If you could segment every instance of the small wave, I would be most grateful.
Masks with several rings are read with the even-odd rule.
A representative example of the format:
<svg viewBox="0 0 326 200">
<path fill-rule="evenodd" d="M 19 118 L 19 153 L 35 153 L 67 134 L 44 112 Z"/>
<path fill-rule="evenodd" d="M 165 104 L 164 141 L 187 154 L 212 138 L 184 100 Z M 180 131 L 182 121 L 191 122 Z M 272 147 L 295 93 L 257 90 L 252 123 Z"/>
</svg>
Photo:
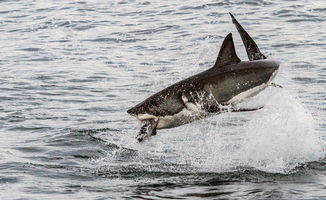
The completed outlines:
<svg viewBox="0 0 326 200">
<path fill-rule="evenodd" d="M 29 59 L 24 60 L 24 61 L 29 62 L 44 62 L 53 61 L 57 59 L 58 58 L 52 57 L 45 56 L 37 58 Z"/>
<path fill-rule="evenodd" d="M 85 41 L 94 42 L 107 42 L 122 43 L 134 43 L 139 41 L 143 41 L 147 39 L 124 39 L 112 38 L 102 37 L 104 38 L 99 38 L 87 40 L 83 40 Z"/>
<path fill-rule="evenodd" d="M 168 30 L 176 30 L 180 27 L 176 25 L 165 25 L 167 26 L 163 26 L 151 29 L 139 30 L 135 31 L 131 31 L 128 33 L 133 33 L 137 35 L 150 34 L 162 32 Z"/>
<path fill-rule="evenodd" d="M 317 17 L 311 16 L 305 16 L 304 18 L 290 19 L 285 21 L 288 22 L 294 23 L 305 22 L 321 22 L 325 21 L 325 19 Z"/>
<path fill-rule="evenodd" d="M 326 7 L 322 8 L 316 8 L 312 9 L 313 11 L 322 12 L 324 13 L 326 11 Z"/>
<path fill-rule="evenodd" d="M 18 49 L 24 51 L 29 51 L 33 52 L 37 51 L 41 51 L 44 49 L 38 48 L 25 48 L 21 49 Z"/>
<path fill-rule="evenodd" d="M 21 180 L 20 179 L 19 177 L 9 176 L 0 176 L 0 184 L 8 184 L 17 183 Z"/>
</svg>

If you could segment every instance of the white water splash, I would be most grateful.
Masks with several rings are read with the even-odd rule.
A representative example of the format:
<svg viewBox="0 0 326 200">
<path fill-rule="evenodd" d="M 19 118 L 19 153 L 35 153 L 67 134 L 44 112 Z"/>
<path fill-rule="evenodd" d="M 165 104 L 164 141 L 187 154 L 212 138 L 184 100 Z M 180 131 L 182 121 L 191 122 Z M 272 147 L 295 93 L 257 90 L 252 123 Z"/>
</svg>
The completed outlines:
<svg viewBox="0 0 326 200">
<path fill-rule="evenodd" d="M 318 160 L 323 156 L 322 147 L 319 134 L 315 130 L 315 125 L 312 115 L 305 110 L 303 106 L 290 96 L 283 90 L 281 90 L 272 96 L 267 104 L 265 109 L 253 116 L 252 120 L 246 125 L 245 145 L 241 149 L 246 159 L 246 164 L 262 170 L 281 172 L 287 172 L 300 163 Z"/>
<path fill-rule="evenodd" d="M 225 113 L 176 128 L 164 130 L 160 130 L 157 135 L 139 144 L 134 137 L 136 132 L 124 134 L 120 141 L 119 146 L 138 150 L 140 160 L 134 162 L 143 162 L 143 157 L 150 157 L 163 159 L 162 162 L 166 162 L 178 164 L 187 164 L 198 169 L 195 171 L 212 172 L 221 172 L 232 171 L 242 167 L 252 167 L 266 172 L 287 173 L 297 166 L 303 163 L 322 159 L 325 154 L 322 142 L 320 137 L 315 129 L 316 125 L 312 116 L 303 106 L 284 89 L 276 89 L 271 88 L 243 104 L 243 106 L 254 103 L 259 106 L 264 105 L 263 109 L 252 112 L 234 113 Z"/>
<path fill-rule="evenodd" d="M 312 116 L 305 110 L 303 106 L 291 96 L 283 89 L 269 95 L 270 96 L 262 95 L 256 97 L 255 101 L 267 101 L 264 108 L 258 111 L 245 113 L 229 113 L 201 121 L 193 125 L 182 128 L 185 133 L 182 137 L 186 137 L 183 142 L 176 147 L 177 151 L 181 152 L 183 158 L 188 162 L 204 171 L 212 171 L 221 172 L 233 170 L 239 167 L 253 167 L 262 171 L 284 173 L 288 172 L 299 164 L 311 161 L 315 161 L 322 158 L 324 154 L 320 137 L 313 127 L 316 127 Z M 249 118 L 249 121 L 244 120 Z"/>
</svg>

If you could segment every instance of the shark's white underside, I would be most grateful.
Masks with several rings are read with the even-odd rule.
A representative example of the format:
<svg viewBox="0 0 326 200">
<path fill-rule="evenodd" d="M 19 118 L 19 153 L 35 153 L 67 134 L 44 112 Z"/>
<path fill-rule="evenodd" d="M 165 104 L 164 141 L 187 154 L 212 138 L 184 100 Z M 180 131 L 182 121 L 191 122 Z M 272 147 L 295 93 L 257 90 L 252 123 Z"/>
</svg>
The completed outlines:
<svg viewBox="0 0 326 200">
<path fill-rule="evenodd" d="M 179 112 L 173 115 L 159 116 L 155 116 L 150 114 L 144 113 L 146 114 L 140 114 L 136 117 L 140 120 L 153 119 L 158 119 L 157 129 L 171 128 L 174 127 L 202 118 L 212 114 L 205 112 L 202 108 L 203 106 L 199 104 L 189 102 L 187 98 L 184 96 L 182 96 L 182 100 L 186 107 L 184 108 Z M 253 96 L 257 94 L 261 91 L 263 90 L 271 84 L 277 73 L 277 69 L 267 82 L 245 91 L 235 96 L 226 103 L 230 104 L 234 104 L 239 103 L 245 99 Z"/>
</svg>

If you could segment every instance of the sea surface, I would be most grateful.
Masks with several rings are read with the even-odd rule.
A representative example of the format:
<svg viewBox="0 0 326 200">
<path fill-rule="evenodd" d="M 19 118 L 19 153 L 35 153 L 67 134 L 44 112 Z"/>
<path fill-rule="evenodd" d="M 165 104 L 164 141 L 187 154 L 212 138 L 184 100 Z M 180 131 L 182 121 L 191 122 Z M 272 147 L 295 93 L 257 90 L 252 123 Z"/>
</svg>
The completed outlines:
<svg viewBox="0 0 326 200">
<path fill-rule="evenodd" d="M 321 0 L 248 0 L 205 0 L 199 1 L 167 0 L 163 1 L 129 0 L 106 1 L 94 0 L 85 1 L 15 0 L 0 0 L 0 200 L 107 199 L 319 199 L 326 199 L 326 0 Z M 157 91 L 180 80 L 210 68 L 215 61 L 223 39 L 229 32 L 233 33 L 237 53 L 242 60 L 248 60 L 241 39 L 232 23 L 228 12 L 232 13 L 251 35 L 265 55 L 282 63 L 275 82 L 284 88 L 271 87 L 242 104 L 265 107 L 259 111 L 242 113 L 225 113 L 172 129 L 160 130 L 156 136 L 142 143 L 138 143 L 135 138 L 139 130 L 140 123 L 125 111 Z"/>
</svg>

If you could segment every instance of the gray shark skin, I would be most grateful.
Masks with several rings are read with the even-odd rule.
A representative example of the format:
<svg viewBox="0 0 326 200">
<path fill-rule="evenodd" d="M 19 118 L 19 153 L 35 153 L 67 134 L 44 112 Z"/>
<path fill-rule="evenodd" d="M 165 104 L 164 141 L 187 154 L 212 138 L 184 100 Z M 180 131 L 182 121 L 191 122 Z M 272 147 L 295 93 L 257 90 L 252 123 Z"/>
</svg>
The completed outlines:
<svg viewBox="0 0 326 200">
<path fill-rule="evenodd" d="M 216 62 L 212 68 L 183 80 L 174 84 L 151 96 L 127 111 L 131 115 L 136 117 L 141 121 L 142 126 L 137 138 L 140 143 L 147 136 L 155 135 L 157 129 L 173 128 L 214 114 L 218 114 L 229 111 L 233 112 L 250 111 L 260 109 L 237 109 L 236 104 L 247 98 L 255 95 L 273 83 L 271 82 L 274 78 L 279 67 L 279 63 L 275 61 L 267 59 L 260 51 L 257 45 L 249 35 L 237 21 L 231 13 L 232 20 L 240 34 L 248 55 L 249 61 L 241 61 L 236 54 L 233 41 L 232 34 L 228 34 L 224 40 L 217 58 Z"/>
</svg>

